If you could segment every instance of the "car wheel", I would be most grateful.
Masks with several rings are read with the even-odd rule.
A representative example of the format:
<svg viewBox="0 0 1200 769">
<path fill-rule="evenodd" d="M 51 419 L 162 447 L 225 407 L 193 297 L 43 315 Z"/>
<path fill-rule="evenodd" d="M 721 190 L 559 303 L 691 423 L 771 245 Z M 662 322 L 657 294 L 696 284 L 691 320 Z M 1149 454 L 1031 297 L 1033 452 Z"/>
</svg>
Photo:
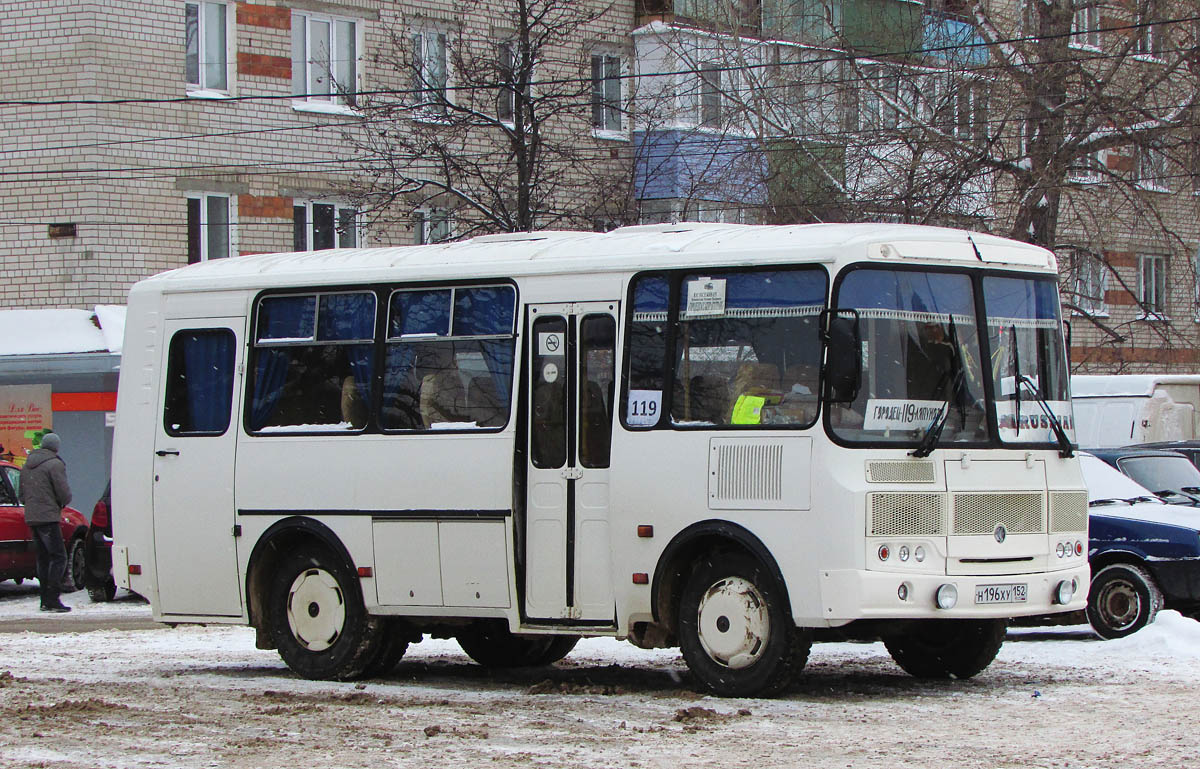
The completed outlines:
<svg viewBox="0 0 1200 769">
<path fill-rule="evenodd" d="M 288 555 L 279 566 L 273 577 L 268 598 L 269 619 L 273 640 L 287 666 L 304 678 L 320 680 L 347 680 L 359 677 L 375 658 L 384 639 L 384 622 L 366 613 L 357 581 L 348 565 L 324 548 L 303 547 Z"/>
<path fill-rule="evenodd" d="M 520 635 L 511 633 L 505 620 L 482 620 L 459 632 L 455 638 L 464 651 L 476 662 L 486 667 L 508 668 L 519 667 L 534 667 L 552 664 L 566 656 L 575 646 L 579 639 L 575 636 L 545 635 Z"/>
<path fill-rule="evenodd" d="M 885 639 L 885 646 L 895 662 L 911 676 L 927 679 L 970 678 L 982 671 L 994 660 L 1005 639 L 1007 623 L 1004 619 L 991 620 L 926 620 L 917 622 L 911 631 Z"/>
<path fill-rule="evenodd" d="M 71 582 L 71 586 L 63 585 L 63 592 L 75 592 L 83 587 L 87 571 L 87 565 L 85 551 L 85 542 L 83 537 L 73 537 L 68 544 L 67 551 L 68 576 Z"/>
<path fill-rule="evenodd" d="M 686 582 L 680 600 L 677 631 L 681 650 L 689 669 L 703 688 L 716 695 L 735 697 L 768 696 L 785 690 L 806 664 L 811 644 L 811 632 L 794 627 L 785 605 L 784 591 L 775 578 L 758 560 L 743 554 L 714 554 L 700 564 Z"/>
<path fill-rule="evenodd" d="M 1103 638 L 1109 640 L 1128 636 L 1152 622 L 1163 601 L 1161 592 L 1148 572 L 1142 567 L 1131 564 L 1113 564 L 1099 570 L 1092 578 L 1086 612 L 1090 624 L 1095 632 Z"/>
</svg>

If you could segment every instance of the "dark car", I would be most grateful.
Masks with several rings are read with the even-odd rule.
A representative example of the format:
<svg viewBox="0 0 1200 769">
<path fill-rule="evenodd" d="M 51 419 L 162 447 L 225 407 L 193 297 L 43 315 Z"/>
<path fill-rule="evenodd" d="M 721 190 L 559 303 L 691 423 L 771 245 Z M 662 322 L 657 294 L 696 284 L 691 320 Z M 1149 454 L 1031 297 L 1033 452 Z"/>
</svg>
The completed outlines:
<svg viewBox="0 0 1200 769">
<path fill-rule="evenodd" d="M 13 579 L 19 583 L 24 580 L 36 578 L 36 555 L 31 531 L 25 521 L 23 507 L 18 502 L 20 468 L 8 461 L 0 461 L 0 580 Z M 67 506 L 63 511 L 60 523 L 68 558 L 69 576 L 74 586 L 64 586 L 65 591 L 76 589 L 83 583 L 85 567 L 84 544 L 88 523 L 80 512 Z"/>
<path fill-rule="evenodd" d="M 1172 609 L 1200 621 L 1200 510 L 1192 507 L 1168 504 L 1109 465 L 1091 456 L 1081 453 L 1080 458 L 1089 499 L 1089 561 L 1092 571 L 1086 614 L 1094 630 L 1105 639 L 1120 638 L 1133 633 L 1152 621 L 1160 608 Z"/>
<path fill-rule="evenodd" d="M 1176 504 L 1200 506 L 1200 470 L 1182 453 L 1161 449 L 1137 447 L 1089 450 L 1092 454 L 1131 478 L 1141 486 L 1167 501 Z"/>
<path fill-rule="evenodd" d="M 85 568 L 83 578 L 83 584 L 92 600 L 96 602 L 112 601 L 117 591 L 112 571 L 112 529 L 111 506 L 111 482 L 94 506 L 85 541 Z"/>
<path fill-rule="evenodd" d="M 1200 440 L 1177 440 L 1142 444 L 1126 447 L 1133 449 L 1157 449 L 1174 451 L 1183 454 L 1191 461 L 1193 465 L 1200 467 Z"/>
</svg>

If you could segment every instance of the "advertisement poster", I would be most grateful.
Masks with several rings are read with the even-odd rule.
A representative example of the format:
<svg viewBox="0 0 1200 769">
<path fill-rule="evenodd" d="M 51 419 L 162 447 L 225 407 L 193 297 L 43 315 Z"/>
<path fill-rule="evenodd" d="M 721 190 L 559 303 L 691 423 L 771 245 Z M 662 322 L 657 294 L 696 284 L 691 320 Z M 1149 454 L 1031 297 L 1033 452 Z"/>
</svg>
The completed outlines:
<svg viewBox="0 0 1200 769">
<path fill-rule="evenodd" d="M 19 466 L 23 464 L 28 453 L 40 444 L 41 436 L 52 429 L 51 385 L 39 385 L 0 386 L 0 459 L 13 462 Z"/>
</svg>

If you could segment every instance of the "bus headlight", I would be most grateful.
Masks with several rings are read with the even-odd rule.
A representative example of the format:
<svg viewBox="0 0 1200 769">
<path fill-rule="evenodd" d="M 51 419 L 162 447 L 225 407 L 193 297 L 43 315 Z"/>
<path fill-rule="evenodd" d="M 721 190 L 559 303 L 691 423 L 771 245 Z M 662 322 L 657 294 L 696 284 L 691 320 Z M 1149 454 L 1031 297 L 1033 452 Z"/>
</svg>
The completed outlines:
<svg viewBox="0 0 1200 769">
<path fill-rule="evenodd" d="M 935 598 L 937 607 L 944 610 L 952 609 L 956 605 L 958 598 L 957 586 L 947 583 L 942 585 L 937 589 Z"/>
<path fill-rule="evenodd" d="M 1076 581 L 1073 579 L 1060 581 L 1056 587 L 1054 597 L 1055 603 L 1062 605 L 1069 604 L 1073 598 L 1077 588 Z"/>
</svg>

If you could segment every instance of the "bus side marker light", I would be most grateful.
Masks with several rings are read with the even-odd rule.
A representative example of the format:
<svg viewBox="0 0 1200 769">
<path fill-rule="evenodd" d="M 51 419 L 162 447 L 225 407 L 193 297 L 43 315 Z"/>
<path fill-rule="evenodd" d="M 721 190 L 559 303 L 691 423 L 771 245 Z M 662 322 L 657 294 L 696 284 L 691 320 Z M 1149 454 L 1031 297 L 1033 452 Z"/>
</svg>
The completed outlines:
<svg viewBox="0 0 1200 769">
<path fill-rule="evenodd" d="M 649 583 L 648 573 L 633 573 L 632 578 L 633 584 L 645 585 Z"/>
<path fill-rule="evenodd" d="M 641 538 L 652 538 L 654 535 L 653 525 L 637 525 L 637 536 Z"/>
<path fill-rule="evenodd" d="M 905 602 L 908 600 L 910 593 L 910 586 L 907 582 L 899 584 L 897 595 L 900 601 Z"/>
<path fill-rule="evenodd" d="M 373 576 L 373 571 L 372 567 L 366 566 L 360 566 L 357 570 L 358 576 L 362 578 L 369 578 Z"/>
<path fill-rule="evenodd" d="M 127 568 L 128 574 L 133 575 L 142 575 L 142 569 L 140 565 L 134 564 L 130 564 Z"/>
<path fill-rule="evenodd" d="M 939 609 L 947 610 L 951 609 L 956 605 L 958 598 L 958 594 L 956 586 L 950 583 L 947 583 L 940 586 L 936 592 L 936 604 Z"/>
</svg>

